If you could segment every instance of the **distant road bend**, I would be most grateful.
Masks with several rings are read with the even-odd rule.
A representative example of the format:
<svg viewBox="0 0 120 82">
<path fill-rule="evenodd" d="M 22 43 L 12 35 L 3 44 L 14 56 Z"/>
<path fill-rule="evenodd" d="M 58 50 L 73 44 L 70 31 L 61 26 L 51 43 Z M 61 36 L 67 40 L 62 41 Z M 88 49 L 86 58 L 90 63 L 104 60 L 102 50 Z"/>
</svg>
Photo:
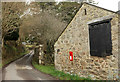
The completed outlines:
<svg viewBox="0 0 120 82">
<path fill-rule="evenodd" d="M 56 78 L 52 77 L 52 76 L 42 73 L 34 69 L 31 64 L 31 60 L 34 52 L 32 50 L 31 52 L 23 57 L 8 65 L 3 71 L 3 75 L 2 79 L 5 80 L 56 80 Z"/>
</svg>

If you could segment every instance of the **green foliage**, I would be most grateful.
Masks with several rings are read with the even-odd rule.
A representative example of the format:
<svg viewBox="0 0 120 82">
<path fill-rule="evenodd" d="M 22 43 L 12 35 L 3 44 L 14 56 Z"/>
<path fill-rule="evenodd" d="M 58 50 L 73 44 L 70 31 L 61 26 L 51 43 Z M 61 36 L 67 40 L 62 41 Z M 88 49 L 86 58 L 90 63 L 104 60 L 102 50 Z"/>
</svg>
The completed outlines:
<svg viewBox="0 0 120 82">
<path fill-rule="evenodd" d="M 0 68 L 2 68 L 2 64 L 0 64 Z"/>
<path fill-rule="evenodd" d="M 77 12 L 81 6 L 81 4 L 79 4 L 76 2 L 62 2 L 57 5 L 55 4 L 57 3 L 53 3 L 50 2 L 46 3 L 39 3 L 40 7 L 45 10 L 48 9 L 52 10 L 50 11 L 55 11 L 57 15 L 57 13 L 59 13 L 62 15 L 60 16 L 62 19 L 62 21 L 66 21 L 68 24 L 70 22 Z"/>
<path fill-rule="evenodd" d="M 50 40 L 47 40 L 47 45 L 46 54 L 52 54 L 54 51 L 54 45 L 53 47 L 54 42 Z"/>
<path fill-rule="evenodd" d="M 61 71 L 57 71 L 54 67 L 53 65 L 43 66 L 45 65 L 39 65 L 35 62 L 32 62 L 32 63 L 34 67 L 42 72 L 47 73 L 45 74 L 49 74 L 61 80 L 90 80 L 90 78 L 86 78 L 77 76 L 78 75 L 73 75 L 67 74 Z"/>
<path fill-rule="evenodd" d="M 4 65 L 17 58 L 21 56 L 22 55 L 20 54 L 25 52 L 24 46 L 18 41 L 17 41 L 19 37 L 19 28 L 22 23 L 22 19 L 21 21 L 20 16 L 22 14 L 24 7 L 24 3 L 20 3 L 14 2 L 16 3 L 12 2 L 8 3 L 9 2 L 2 2 L 2 39 L 3 43 L 2 48 L 2 64 Z"/>
<path fill-rule="evenodd" d="M 23 45 L 18 42 L 12 41 L 6 41 L 6 44 L 3 45 L 2 50 L 2 61 L 3 65 L 9 62 L 10 61 L 15 59 L 16 58 L 20 57 L 21 55 L 21 53 L 25 53 L 26 51 Z"/>
<path fill-rule="evenodd" d="M 5 44 L 4 46 L 6 50 L 10 50 L 17 51 L 16 47 Z"/>
<path fill-rule="evenodd" d="M 24 40 L 29 41 L 32 43 L 34 43 L 34 42 L 42 44 L 46 46 L 47 40 L 51 40 L 50 39 L 54 42 L 55 42 L 61 33 L 64 29 L 69 23 L 75 15 L 77 11 L 78 11 L 81 5 L 77 3 L 73 2 L 74 3 L 69 2 L 61 3 L 57 5 L 55 4 L 57 3 L 51 2 L 36 2 L 38 3 L 34 3 L 33 2 L 32 7 L 36 8 L 36 12 L 41 13 L 39 14 L 35 14 L 37 15 L 30 16 L 24 20 L 23 19 L 22 25 L 20 29 L 20 37 L 22 38 L 23 42 Z M 49 53 L 49 48 L 48 51 Z M 33 37 L 35 38 L 32 38 Z"/>
<path fill-rule="evenodd" d="M 12 56 L 4 58 L 4 55 L 2 59 L 2 64 L 0 64 L 0 68 L 4 66 L 12 61 L 13 61 L 19 58 L 24 55 L 28 54 L 30 52 L 26 50 L 25 51 L 18 54 L 14 56 L 10 55 Z M 16 48 L 14 47 L 15 52 L 16 50 Z M 11 47 L 6 46 L 9 48 Z"/>
<path fill-rule="evenodd" d="M 9 40 L 18 40 L 19 36 L 19 29 L 18 29 L 20 26 L 22 22 L 19 16 L 20 16 L 21 12 L 20 10 L 19 12 L 20 5 L 24 5 L 21 3 L 17 4 L 19 3 L 12 3 L 14 2 L 8 3 L 3 2 L 2 5 L 2 39 L 3 37 L 4 41 Z"/>
<path fill-rule="evenodd" d="M 80 8 L 80 4 L 74 2 L 72 3 L 60 3 L 59 5 L 55 5 L 57 4 L 53 2 L 48 3 L 50 2 L 38 2 L 36 7 L 36 3 L 34 4 L 36 8 L 38 7 L 41 7 L 38 9 L 42 10 L 39 15 L 34 15 L 34 18 L 33 16 L 28 18 L 26 23 L 26 21 L 23 22 L 23 25 L 21 29 L 20 34 L 24 34 L 20 36 L 25 37 L 25 40 L 32 42 L 30 43 L 34 43 L 34 42 L 39 44 L 43 44 L 45 48 L 44 49 L 43 51 L 45 52 L 44 56 L 44 60 L 47 61 L 44 63 L 49 64 L 54 63 L 54 54 L 53 56 L 54 48 L 54 44 L 57 39 L 68 23 L 69 22 L 70 22 L 75 15 L 79 8 Z M 57 15 L 58 14 L 60 15 Z"/>
<path fill-rule="evenodd" d="M 19 36 L 19 29 L 18 28 L 16 29 L 15 27 L 14 29 L 10 30 L 12 29 L 8 30 L 8 31 L 4 37 L 5 42 L 6 41 L 11 40 L 16 40 L 14 41 L 18 40 Z"/>
<path fill-rule="evenodd" d="M 46 47 L 44 51 L 45 51 L 44 57 L 43 55 L 45 65 L 48 64 L 54 64 L 54 54 L 53 56 L 54 52 L 54 44 L 53 46 L 54 42 L 50 40 L 47 40 Z"/>
</svg>

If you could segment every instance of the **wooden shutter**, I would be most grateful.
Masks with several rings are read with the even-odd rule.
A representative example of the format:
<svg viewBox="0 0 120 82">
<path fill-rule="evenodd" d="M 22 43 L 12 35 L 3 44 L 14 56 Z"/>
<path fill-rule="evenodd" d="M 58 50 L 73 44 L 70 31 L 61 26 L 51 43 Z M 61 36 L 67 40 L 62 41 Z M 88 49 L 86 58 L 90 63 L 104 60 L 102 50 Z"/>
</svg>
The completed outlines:
<svg viewBox="0 0 120 82">
<path fill-rule="evenodd" d="M 111 55 L 112 51 L 112 47 L 111 34 L 111 26 L 110 21 L 104 21 L 106 22 L 101 22 L 89 25 L 89 37 L 90 41 L 89 39 L 90 43 L 90 54 L 93 56 L 97 56 L 101 57 L 109 55 Z"/>
</svg>

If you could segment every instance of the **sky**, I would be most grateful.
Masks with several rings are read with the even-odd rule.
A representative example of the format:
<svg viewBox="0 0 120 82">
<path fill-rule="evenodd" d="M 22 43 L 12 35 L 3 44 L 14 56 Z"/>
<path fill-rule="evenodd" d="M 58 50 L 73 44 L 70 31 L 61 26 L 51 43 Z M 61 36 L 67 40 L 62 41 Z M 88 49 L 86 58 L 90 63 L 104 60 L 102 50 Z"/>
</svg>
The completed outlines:
<svg viewBox="0 0 120 82">
<path fill-rule="evenodd" d="M 96 0 L 94 1 L 99 2 L 97 6 L 110 10 L 114 11 L 118 11 L 118 2 L 120 1 L 120 0 Z M 119 5 L 119 6 L 120 7 L 120 4 Z M 119 8 L 119 11 L 120 9 Z"/>
<path fill-rule="evenodd" d="M 118 11 L 118 3 L 120 0 L 94 0 L 95 2 L 98 2 L 97 6 L 102 7 L 102 8 L 105 8 L 105 9 L 112 10 L 112 11 Z M 59 2 L 63 0 L 54 0 Z M 120 5 L 120 4 L 119 5 Z M 120 7 L 120 6 L 119 6 Z M 120 9 L 120 8 L 119 9 Z"/>
</svg>

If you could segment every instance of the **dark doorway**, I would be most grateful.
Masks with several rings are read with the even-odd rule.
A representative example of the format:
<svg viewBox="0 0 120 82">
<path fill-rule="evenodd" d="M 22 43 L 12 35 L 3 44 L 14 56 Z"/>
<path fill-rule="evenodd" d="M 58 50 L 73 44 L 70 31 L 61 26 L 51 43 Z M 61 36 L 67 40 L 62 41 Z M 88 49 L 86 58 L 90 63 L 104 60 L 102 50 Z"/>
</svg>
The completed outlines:
<svg viewBox="0 0 120 82">
<path fill-rule="evenodd" d="M 89 34 L 90 48 L 90 52 L 91 56 L 105 57 L 106 56 L 112 55 L 112 47 L 111 32 L 111 25 L 110 20 L 106 20 L 104 21 L 103 21 L 95 23 L 89 24 Z"/>
</svg>

